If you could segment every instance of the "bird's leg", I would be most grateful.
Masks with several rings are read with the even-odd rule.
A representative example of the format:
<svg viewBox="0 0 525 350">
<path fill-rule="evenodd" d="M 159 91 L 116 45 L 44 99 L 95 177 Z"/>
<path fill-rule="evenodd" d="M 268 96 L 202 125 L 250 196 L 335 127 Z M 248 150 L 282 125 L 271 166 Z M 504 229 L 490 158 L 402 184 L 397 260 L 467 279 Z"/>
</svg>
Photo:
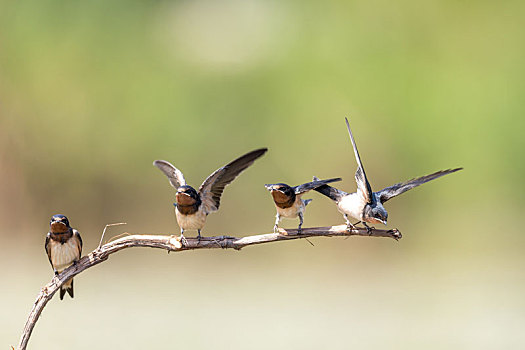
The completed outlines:
<svg viewBox="0 0 525 350">
<path fill-rule="evenodd" d="M 363 221 L 361 222 L 365 227 L 369 236 L 372 235 L 372 229 L 375 227 L 371 227 L 366 224 L 367 223 Z"/>
<path fill-rule="evenodd" d="M 276 233 L 278 232 L 278 226 L 280 219 L 280 215 L 278 214 L 277 213 L 275 223 L 274 225 L 273 232 Z"/>
<path fill-rule="evenodd" d="M 297 230 L 297 234 L 301 234 L 302 230 L 303 221 L 304 217 L 303 219 L 303 213 L 299 213 L 298 215 L 299 217 L 299 221 L 300 219 L 299 225 Z"/>
<path fill-rule="evenodd" d="M 201 229 L 198 229 L 198 234 L 197 239 L 198 237 L 198 243 L 200 243 L 201 239 Z"/>
<path fill-rule="evenodd" d="M 185 237 L 183 233 L 184 233 L 184 229 L 182 228 L 181 227 L 180 243 L 181 241 L 182 245 L 188 245 L 187 239 Z"/>
<path fill-rule="evenodd" d="M 59 273 L 58 273 L 57 269 L 54 268 L 54 275 L 57 276 L 58 276 Z"/>
<path fill-rule="evenodd" d="M 348 232 L 353 231 L 351 230 L 356 229 L 355 225 L 352 224 L 349 219 L 347 214 L 344 214 L 344 217 L 346 221 L 347 229 Z"/>
</svg>

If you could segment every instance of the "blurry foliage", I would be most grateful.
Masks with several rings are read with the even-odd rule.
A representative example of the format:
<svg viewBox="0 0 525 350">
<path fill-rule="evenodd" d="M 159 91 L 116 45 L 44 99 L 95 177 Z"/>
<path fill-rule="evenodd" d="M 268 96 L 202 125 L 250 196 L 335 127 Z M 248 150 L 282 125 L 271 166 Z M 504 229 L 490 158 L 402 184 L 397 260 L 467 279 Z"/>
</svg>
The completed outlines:
<svg viewBox="0 0 525 350">
<path fill-rule="evenodd" d="M 257 180 L 263 183 L 276 180 L 297 183 L 308 180 L 313 173 L 345 177 L 347 189 L 351 191 L 354 166 L 341 118 L 349 115 L 375 188 L 445 167 L 466 166 L 465 174 L 435 186 L 451 188 L 449 195 L 431 199 L 448 204 L 453 190 L 462 192 L 460 198 L 473 198 L 477 203 L 503 200 L 518 204 L 523 200 L 523 156 L 523 105 L 522 100 L 524 47 L 521 20 L 511 15 L 524 7 L 520 2 L 459 2 L 332 2 L 328 4 L 231 0 L 219 4 L 212 1 L 89 2 L 75 3 L 60 1 L 6 2 L 1 7 L 0 78 L 2 157 L 7 172 L 19 174 L 8 178 L 6 200 L 25 188 L 23 202 L 45 217 L 56 211 L 85 213 L 107 221 L 114 209 L 121 216 L 144 209 L 139 203 L 159 200 L 151 191 L 170 191 L 150 163 L 157 158 L 169 159 L 191 175 L 190 182 L 196 185 L 212 170 L 251 148 L 266 146 L 271 148 L 266 164 L 257 164 Z M 430 186 L 423 191 L 441 192 Z M 243 201 L 238 195 L 230 200 Z"/>
<path fill-rule="evenodd" d="M 524 119 L 525 46 L 523 21 L 524 1 L 287 1 L 98 1 L 78 2 L 38 0 L 0 2 L 0 214 L 2 239 L 9 242 L 12 230 L 21 230 L 23 240 L 40 251 L 50 215 L 59 212 L 69 215 L 72 223 L 83 232 L 87 249 L 96 246 L 101 229 L 108 222 L 127 221 L 129 232 L 178 232 L 171 207 L 174 192 L 162 174 L 150 164 L 156 159 L 167 159 L 181 169 L 194 187 L 215 169 L 243 153 L 263 145 L 271 148 L 269 153 L 226 189 L 220 213 L 211 216 L 204 234 L 227 232 L 234 235 L 272 230 L 274 208 L 262 184 L 279 181 L 295 184 L 309 181 L 314 174 L 321 177 L 343 176 L 340 188 L 353 192 L 355 164 L 342 119 L 349 115 L 368 175 L 375 189 L 444 168 L 464 166 L 466 170 L 418 188 L 387 204 L 391 226 L 400 228 L 406 237 L 401 244 L 416 265 L 426 263 L 419 254 L 430 253 L 444 257 L 455 252 L 467 259 L 504 259 L 522 252 L 525 242 L 518 224 L 525 198 Z M 329 201 L 312 193 L 313 203 L 306 214 L 306 225 L 342 224 L 342 218 Z M 373 242 L 353 254 L 389 254 L 382 242 Z M 349 245 L 329 242 L 331 249 L 350 250 Z M 233 216 L 242 207 L 241 217 Z"/>
<path fill-rule="evenodd" d="M 184 170 L 195 185 L 213 169 L 249 149 L 265 145 L 271 148 L 266 164 L 257 164 L 258 182 L 279 181 L 296 183 L 308 180 L 313 173 L 344 177 L 351 190 L 354 166 L 341 118 L 349 115 L 367 166 L 376 187 L 445 167 L 466 166 L 465 174 L 438 185 L 461 191 L 461 198 L 473 198 L 477 203 L 506 200 L 520 205 L 523 195 L 523 151 L 523 105 L 521 101 L 524 49 L 521 20 L 511 15 L 524 7 L 520 2 L 491 3 L 415 2 L 332 2 L 328 4 L 231 0 L 219 4 L 212 1 L 187 2 L 140 1 L 71 3 L 63 1 L 5 2 L 1 10 L 0 78 L 2 157 L 6 171 L 5 200 L 25 189 L 23 201 L 45 217 L 56 211 L 77 212 L 107 220 L 114 209 L 121 216 L 143 209 L 140 203 L 159 200 L 151 191 L 170 191 L 150 163 L 157 158 L 169 159 Z M 444 204 L 450 202 L 450 195 L 432 199 Z M 2 205 L 18 210 L 8 200 Z M 423 189 L 438 193 L 437 187 Z"/>
</svg>

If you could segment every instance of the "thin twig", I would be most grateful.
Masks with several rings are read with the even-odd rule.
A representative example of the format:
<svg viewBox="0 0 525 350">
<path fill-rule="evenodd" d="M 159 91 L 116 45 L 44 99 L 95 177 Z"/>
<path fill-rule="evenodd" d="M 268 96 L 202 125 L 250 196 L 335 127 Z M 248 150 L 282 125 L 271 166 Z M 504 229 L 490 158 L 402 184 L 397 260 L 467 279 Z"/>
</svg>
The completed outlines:
<svg viewBox="0 0 525 350">
<path fill-rule="evenodd" d="M 296 229 L 287 231 L 282 229 L 277 233 L 273 233 L 249 236 L 238 238 L 229 236 L 201 237 L 201 239 L 187 237 L 187 244 L 182 245 L 179 238 L 175 236 L 132 234 L 109 242 L 99 247 L 52 279 L 48 284 L 43 287 L 38 295 L 27 320 L 18 346 L 18 350 L 25 350 L 34 327 L 43 309 L 63 283 L 87 269 L 92 267 L 108 259 L 109 255 L 130 247 L 146 247 L 164 249 L 170 251 L 178 252 L 197 249 L 230 248 L 238 250 L 250 245 L 315 237 L 350 236 L 354 235 L 372 237 L 387 237 L 399 240 L 402 236 L 398 229 L 389 230 L 373 229 L 369 232 L 364 228 L 355 228 L 348 232 L 346 224 L 340 226 L 305 228 L 298 234 Z M 105 227 L 111 226 L 117 224 L 112 224 Z"/>
<path fill-rule="evenodd" d="M 99 244 L 97 248 L 99 250 L 102 245 L 102 244 L 104 237 L 106 231 L 108 227 L 112 226 L 125 225 L 128 223 L 112 223 L 114 224 L 109 224 L 105 225 L 104 229 L 103 230 Z"/>
<path fill-rule="evenodd" d="M 311 241 L 306 238 L 305 239 L 311 246 L 315 246 Z"/>
</svg>

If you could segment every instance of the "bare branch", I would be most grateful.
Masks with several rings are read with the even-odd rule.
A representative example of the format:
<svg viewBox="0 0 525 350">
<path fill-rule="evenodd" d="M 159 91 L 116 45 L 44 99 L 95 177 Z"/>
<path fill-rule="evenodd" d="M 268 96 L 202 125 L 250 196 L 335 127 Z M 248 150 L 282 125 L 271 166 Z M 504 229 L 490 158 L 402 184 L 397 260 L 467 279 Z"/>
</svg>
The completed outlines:
<svg viewBox="0 0 525 350">
<path fill-rule="evenodd" d="M 187 250 L 220 248 L 225 249 L 230 248 L 238 250 L 250 245 L 315 237 L 352 236 L 352 235 L 372 237 L 387 237 L 399 240 L 402 236 L 398 229 L 388 230 L 373 229 L 369 232 L 364 228 L 355 228 L 348 232 L 346 224 L 341 226 L 303 228 L 301 234 L 298 234 L 296 229 L 287 230 L 281 229 L 279 233 L 273 233 L 249 236 L 240 238 L 225 236 L 203 237 L 199 240 L 195 238 L 187 238 L 187 244 L 183 246 L 178 236 L 132 234 L 109 242 L 99 247 L 62 272 L 41 289 L 26 322 L 18 348 L 20 350 L 25 350 L 34 327 L 43 309 L 63 283 L 87 269 L 107 260 L 110 255 L 126 248 L 135 247 L 146 247 L 162 249 L 173 252 L 179 252 Z"/>
</svg>

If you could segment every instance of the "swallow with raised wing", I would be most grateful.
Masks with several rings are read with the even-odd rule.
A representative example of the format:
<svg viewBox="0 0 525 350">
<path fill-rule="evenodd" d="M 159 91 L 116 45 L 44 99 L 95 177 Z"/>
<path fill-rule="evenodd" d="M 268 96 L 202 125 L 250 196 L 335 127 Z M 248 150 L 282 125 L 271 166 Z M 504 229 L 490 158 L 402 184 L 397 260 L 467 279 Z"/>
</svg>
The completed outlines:
<svg viewBox="0 0 525 350">
<path fill-rule="evenodd" d="M 61 214 L 57 214 L 52 216 L 50 223 L 50 229 L 46 236 L 45 247 L 47 255 L 56 276 L 57 275 L 80 259 L 82 248 L 82 240 L 79 232 L 75 229 L 70 227 L 69 221 L 67 217 Z M 73 277 L 60 286 L 60 298 L 62 301 L 66 291 L 72 299 L 74 297 L 73 286 Z"/>
<path fill-rule="evenodd" d="M 167 161 L 161 160 L 156 160 L 153 164 L 161 170 L 168 178 L 171 185 L 177 189 L 174 206 L 176 218 L 181 231 L 181 241 L 185 242 L 184 231 L 192 229 L 198 231 L 199 240 L 201 236 L 201 231 L 205 224 L 207 215 L 219 209 L 221 195 L 225 187 L 233 181 L 240 173 L 253 164 L 255 160 L 265 154 L 268 148 L 261 148 L 248 153 L 236 159 L 212 173 L 201 185 L 197 191 L 192 187 L 187 185 L 184 177 L 181 171 Z"/>
<path fill-rule="evenodd" d="M 274 232 L 277 232 L 279 223 L 282 218 L 286 218 L 291 219 L 299 217 L 298 233 L 301 233 L 305 209 L 312 199 L 302 199 L 301 197 L 307 192 L 320 186 L 334 182 L 341 181 L 341 178 L 332 178 L 334 179 L 322 180 L 317 180 L 296 186 L 292 187 L 284 183 L 270 184 L 265 185 L 266 189 L 271 192 L 277 212 L 274 228 Z"/>
<path fill-rule="evenodd" d="M 338 209 L 343 215 L 345 219 L 349 230 L 356 227 L 350 223 L 349 216 L 359 221 L 355 225 L 361 222 L 367 229 L 370 233 L 371 228 L 366 224 L 369 223 L 373 224 L 378 223 L 387 224 L 388 213 L 383 205 L 386 201 L 420 185 L 448 174 L 461 170 L 461 168 L 443 170 L 427 175 L 409 180 L 405 182 L 395 184 L 376 192 L 373 192 L 365 172 L 347 119 L 345 118 L 348 131 L 353 148 L 355 157 L 358 167 L 355 176 L 357 184 L 357 192 L 350 194 L 330 186 L 324 185 L 316 188 L 315 190 L 333 200 L 336 204 Z M 318 179 L 314 176 L 314 180 Z"/>
</svg>

